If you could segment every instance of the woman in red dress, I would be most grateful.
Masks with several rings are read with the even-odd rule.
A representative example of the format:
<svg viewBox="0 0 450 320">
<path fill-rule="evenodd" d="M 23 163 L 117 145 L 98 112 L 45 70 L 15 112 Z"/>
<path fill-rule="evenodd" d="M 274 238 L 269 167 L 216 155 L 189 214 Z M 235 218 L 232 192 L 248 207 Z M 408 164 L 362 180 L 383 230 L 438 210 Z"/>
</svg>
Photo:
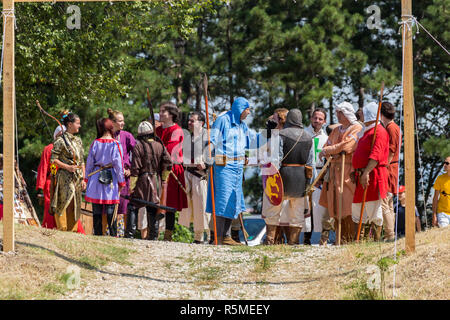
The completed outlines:
<svg viewBox="0 0 450 320">
<path fill-rule="evenodd" d="M 160 137 L 171 157 L 173 164 L 172 171 L 185 189 L 184 170 L 182 163 L 183 159 L 182 147 L 184 136 L 181 127 L 176 123 L 179 116 L 179 112 L 177 106 L 172 103 L 168 102 L 161 105 L 159 114 L 162 125 L 156 128 L 156 133 L 158 137 Z M 165 205 L 171 207 L 175 208 L 179 211 L 188 207 L 187 198 L 185 193 L 173 176 L 170 175 L 168 179 L 167 192 L 167 200 Z M 166 212 L 166 227 L 164 236 L 164 240 L 171 241 L 175 223 L 175 213 Z"/>
</svg>

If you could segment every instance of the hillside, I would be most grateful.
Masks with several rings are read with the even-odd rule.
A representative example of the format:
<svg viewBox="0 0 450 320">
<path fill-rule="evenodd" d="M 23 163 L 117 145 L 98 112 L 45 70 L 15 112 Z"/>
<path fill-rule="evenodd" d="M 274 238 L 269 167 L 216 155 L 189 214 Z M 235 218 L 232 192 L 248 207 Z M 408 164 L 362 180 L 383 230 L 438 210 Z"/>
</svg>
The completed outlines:
<svg viewBox="0 0 450 320">
<path fill-rule="evenodd" d="M 98 237 L 44 230 L 33 227 L 16 225 L 16 253 L 0 254 L 0 299 L 282 299 L 380 299 L 384 288 L 386 299 L 437 299 L 448 300 L 450 296 L 450 247 L 450 228 L 429 230 L 416 235 L 416 252 L 411 255 L 404 254 L 404 239 L 397 241 L 398 263 L 395 267 L 396 297 L 393 298 L 394 244 L 366 243 L 337 247 L 274 246 L 242 247 L 225 247 Z M 378 265 L 388 268 L 383 277 L 377 277 Z M 4 227 L 0 222 L 0 238 Z M 375 280 L 375 286 L 370 285 L 370 280 Z"/>
</svg>

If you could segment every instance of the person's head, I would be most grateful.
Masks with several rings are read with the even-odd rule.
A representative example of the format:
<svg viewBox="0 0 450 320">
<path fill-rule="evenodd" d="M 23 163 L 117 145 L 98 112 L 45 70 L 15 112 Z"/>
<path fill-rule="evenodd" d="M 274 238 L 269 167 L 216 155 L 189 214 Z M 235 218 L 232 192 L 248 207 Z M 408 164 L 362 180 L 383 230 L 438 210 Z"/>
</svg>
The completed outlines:
<svg viewBox="0 0 450 320">
<path fill-rule="evenodd" d="M 295 109 L 292 109 L 288 112 L 286 122 L 284 126 L 284 128 L 295 127 L 299 128 L 303 128 L 302 117 L 302 113 L 299 109 L 293 108 Z"/>
<path fill-rule="evenodd" d="M 247 99 L 242 97 L 237 97 L 234 101 L 231 107 L 231 111 L 233 120 L 232 121 L 239 124 L 242 121 L 251 113 L 251 111 L 249 103 Z"/>
<path fill-rule="evenodd" d="M 62 127 L 58 125 L 54 131 L 53 137 L 55 141 L 59 136 L 60 136 L 66 131 L 66 127 L 63 125 Z"/>
<path fill-rule="evenodd" d="M 449 156 L 445 158 L 443 165 L 444 171 L 446 171 L 448 175 L 449 174 L 450 176 L 450 156 Z"/>
<path fill-rule="evenodd" d="M 164 124 L 168 124 L 172 122 L 177 123 L 179 116 L 179 112 L 178 107 L 174 104 L 170 102 L 165 102 L 160 105 L 160 113 L 159 111 L 160 121 Z"/>
<path fill-rule="evenodd" d="M 316 108 L 313 112 L 311 116 L 311 124 L 315 131 L 319 131 L 323 126 L 326 122 L 327 113 L 326 112 L 323 108 Z"/>
<path fill-rule="evenodd" d="M 97 130 L 97 140 L 105 135 L 111 135 L 111 138 L 114 134 L 114 123 L 111 119 L 107 118 L 102 118 L 97 120 L 97 126 L 96 124 Z"/>
<path fill-rule="evenodd" d="M 107 109 L 108 117 L 113 123 L 114 127 L 114 131 L 118 131 L 123 130 L 125 123 L 123 113 L 117 110 L 113 110 L 110 108 Z"/>
<path fill-rule="evenodd" d="M 188 125 L 188 127 L 189 131 L 194 132 L 194 129 L 203 127 L 205 123 L 205 118 L 202 112 L 198 111 L 194 111 L 189 114 Z"/>
<path fill-rule="evenodd" d="M 336 109 L 336 115 L 338 119 L 338 122 L 342 124 L 345 128 L 346 127 L 352 124 L 356 123 L 357 119 L 356 118 L 354 109 L 351 103 L 344 101 L 336 106 L 335 111 Z"/>
<path fill-rule="evenodd" d="M 65 110 L 61 112 L 61 117 L 63 125 L 66 127 L 66 132 L 73 134 L 78 133 L 81 126 L 81 124 L 79 116 L 67 110 Z"/>
<path fill-rule="evenodd" d="M 382 102 L 381 108 L 380 112 L 381 112 L 382 121 L 385 122 L 389 122 L 394 119 L 396 110 L 395 106 L 389 102 Z"/>
<path fill-rule="evenodd" d="M 363 107 L 364 124 L 367 126 L 371 124 L 376 121 L 377 117 L 378 110 L 378 106 L 377 103 L 373 102 L 371 102 Z"/>
<path fill-rule="evenodd" d="M 138 133 L 137 135 L 138 139 L 143 140 L 145 140 L 151 137 L 153 137 L 153 131 L 154 133 L 153 127 L 151 123 L 147 121 L 143 121 L 139 124 L 138 129 Z"/>
<path fill-rule="evenodd" d="M 401 185 L 400 184 L 398 191 L 398 198 L 400 202 L 404 202 L 406 199 L 406 195 L 405 190 L 406 192 L 405 186 Z"/>
<path fill-rule="evenodd" d="M 362 108 L 358 108 L 358 109 L 355 114 L 357 120 L 363 122 L 364 124 L 364 119 L 363 110 Z"/>
<path fill-rule="evenodd" d="M 274 111 L 272 119 L 278 124 L 276 128 L 277 129 L 281 129 L 283 128 L 286 121 L 287 115 L 289 111 L 288 109 L 284 108 L 278 108 L 274 110 Z"/>
</svg>

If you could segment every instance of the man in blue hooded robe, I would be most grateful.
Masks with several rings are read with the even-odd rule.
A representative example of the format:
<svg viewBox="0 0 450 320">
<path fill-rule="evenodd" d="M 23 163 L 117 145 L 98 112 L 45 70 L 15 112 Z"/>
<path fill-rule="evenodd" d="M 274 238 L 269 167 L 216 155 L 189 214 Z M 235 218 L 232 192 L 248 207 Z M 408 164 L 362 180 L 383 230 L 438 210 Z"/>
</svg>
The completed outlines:
<svg viewBox="0 0 450 320">
<path fill-rule="evenodd" d="M 251 112 L 248 100 L 242 97 L 238 97 L 233 103 L 230 111 L 218 117 L 214 123 L 211 130 L 211 143 L 214 151 L 213 177 L 216 223 L 218 244 L 229 245 L 241 245 L 231 238 L 231 226 L 232 220 L 237 218 L 240 213 L 246 211 L 242 186 L 243 178 L 243 170 L 245 159 L 245 150 L 254 145 L 258 135 L 253 131 L 249 130 L 248 126 L 243 121 Z M 208 191 L 206 212 L 212 213 L 211 180 L 208 178 Z"/>
</svg>

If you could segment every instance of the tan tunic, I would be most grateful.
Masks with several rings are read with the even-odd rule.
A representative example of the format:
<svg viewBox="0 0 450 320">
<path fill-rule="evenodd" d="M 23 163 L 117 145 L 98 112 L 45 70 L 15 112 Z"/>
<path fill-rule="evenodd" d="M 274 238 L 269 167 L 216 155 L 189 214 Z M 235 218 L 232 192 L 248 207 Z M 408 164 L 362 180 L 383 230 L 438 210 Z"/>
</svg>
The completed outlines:
<svg viewBox="0 0 450 320">
<path fill-rule="evenodd" d="M 59 168 L 56 174 L 55 181 L 55 187 L 53 196 L 51 200 L 51 210 L 56 214 L 62 215 L 73 199 L 74 201 L 73 208 L 75 221 L 78 221 L 81 215 L 82 193 L 81 183 L 83 179 L 82 167 L 84 164 L 84 151 L 81 139 L 67 132 L 64 134 L 69 147 L 67 146 L 62 137 L 60 137 L 54 142 L 54 146 L 52 150 L 51 161 L 52 162 L 56 159 L 66 164 L 70 165 L 77 164 L 80 168 L 73 173 L 63 169 Z M 73 151 L 75 154 L 75 159 L 76 163 L 74 163 Z"/>
<path fill-rule="evenodd" d="M 327 159 L 330 155 L 334 155 L 330 164 L 327 181 L 324 182 L 319 202 L 319 204 L 327 208 L 331 217 L 338 218 L 339 202 L 339 198 L 341 179 L 341 157 L 340 152 L 345 151 L 344 179 L 343 198 L 343 205 L 342 218 L 352 215 L 352 206 L 353 196 L 356 186 L 350 179 L 350 173 L 352 170 L 352 156 L 357 146 L 358 134 L 362 129 L 361 125 L 358 123 L 350 126 L 346 129 L 341 129 L 342 126 L 335 127 L 331 133 L 322 150 L 327 153 Z"/>
</svg>

